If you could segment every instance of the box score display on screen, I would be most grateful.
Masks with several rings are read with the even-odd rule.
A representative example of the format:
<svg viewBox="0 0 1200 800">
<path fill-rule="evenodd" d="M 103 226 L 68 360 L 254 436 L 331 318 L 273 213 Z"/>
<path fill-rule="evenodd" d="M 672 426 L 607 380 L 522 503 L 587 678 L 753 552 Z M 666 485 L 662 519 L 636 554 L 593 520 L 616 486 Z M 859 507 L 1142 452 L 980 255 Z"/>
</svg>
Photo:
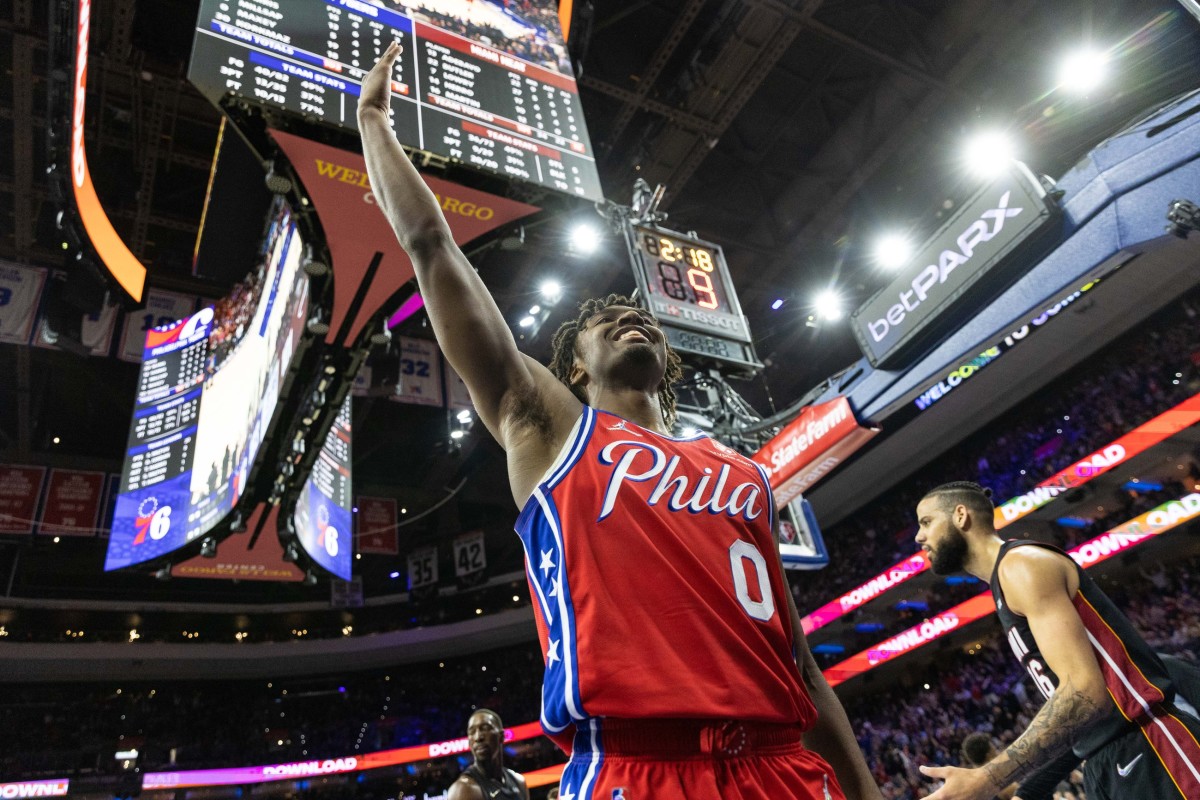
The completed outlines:
<svg viewBox="0 0 1200 800">
<path fill-rule="evenodd" d="M 591 200 L 603 199 L 594 156 L 585 126 L 582 107 L 552 0 L 529 3 L 544 8 L 528 19 L 487 0 L 375 0 L 202 0 L 188 77 L 213 103 L 228 94 L 357 131 L 356 110 L 362 80 L 392 39 L 404 46 L 392 78 L 391 121 L 400 142 L 488 171 Z"/>
</svg>

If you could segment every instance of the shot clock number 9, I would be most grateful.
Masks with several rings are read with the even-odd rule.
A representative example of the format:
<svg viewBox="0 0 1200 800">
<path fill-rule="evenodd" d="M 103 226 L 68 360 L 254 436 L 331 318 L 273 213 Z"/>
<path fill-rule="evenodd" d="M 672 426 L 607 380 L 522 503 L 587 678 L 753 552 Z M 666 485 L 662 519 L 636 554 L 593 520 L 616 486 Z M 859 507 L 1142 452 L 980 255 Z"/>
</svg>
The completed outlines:
<svg viewBox="0 0 1200 800">
<path fill-rule="evenodd" d="M 708 250 L 684 244 L 678 244 L 667 238 L 650 234 L 643 234 L 643 247 L 648 254 L 657 257 L 657 269 L 659 281 L 664 293 L 673 299 L 686 302 L 694 302 L 702 308 L 714 310 L 719 308 L 720 304 L 712 277 L 715 267 L 712 255 Z M 684 284 L 684 280 L 692 288 L 691 298 Z"/>
</svg>

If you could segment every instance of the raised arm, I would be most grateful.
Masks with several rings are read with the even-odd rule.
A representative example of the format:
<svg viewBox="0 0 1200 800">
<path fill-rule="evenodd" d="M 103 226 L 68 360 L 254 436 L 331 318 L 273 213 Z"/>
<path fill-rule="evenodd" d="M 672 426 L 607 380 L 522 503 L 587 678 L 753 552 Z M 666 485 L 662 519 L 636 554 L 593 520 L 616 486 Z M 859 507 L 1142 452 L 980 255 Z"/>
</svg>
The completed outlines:
<svg viewBox="0 0 1200 800">
<path fill-rule="evenodd" d="M 1000 564 L 1000 582 L 1011 611 L 1025 617 L 1047 665 L 1060 682 L 1022 735 L 993 760 L 979 769 L 936 768 L 920 767 L 923 774 L 947 780 L 944 787 L 928 797 L 932 800 L 963 800 L 991 798 L 998 789 L 1025 778 L 1044 765 L 1064 755 L 1087 728 L 1110 711 L 1111 704 L 1100 668 L 1072 600 L 1077 588 L 1073 567 L 1063 557 L 1041 548 L 1027 547 L 1013 550 Z"/>
<path fill-rule="evenodd" d="M 546 369 L 521 355 L 506 321 L 481 279 L 456 244 L 436 197 L 407 157 L 391 129 L 388 116 L 393 65 L 402 48 L 393 41 L 364 81 L 358 107 L 358 120 L 367 169 L 375 198 L 413 263 L 418 283 L 439 345 L 468 388 L 481 419 L 503 446 L 507 446 L 505 420 L 514 411 L 521 413 L 521 403 L 533 397 L 554 378 Z"/>
</svg>

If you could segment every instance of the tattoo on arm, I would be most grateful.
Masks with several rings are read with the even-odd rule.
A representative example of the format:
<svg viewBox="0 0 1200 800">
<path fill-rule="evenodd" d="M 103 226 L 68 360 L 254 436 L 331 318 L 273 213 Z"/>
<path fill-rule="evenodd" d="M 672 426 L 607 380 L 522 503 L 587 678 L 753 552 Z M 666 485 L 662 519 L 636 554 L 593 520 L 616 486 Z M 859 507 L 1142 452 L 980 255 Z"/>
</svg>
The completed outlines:
<svg viewBox="0 0 1200 800">
<path fill-rule="evenodd" d="M 1033 772 L 1038 766 L 1057 757 L 1069 749 L 1085 728 L 1104 714 L 1106 708 L 1076 686 L 1068 678 L 1063 680 L 1034 718 L 1024 733 L 998 757 L 984 767 L 997 789 L 1001 789 Z"/>
</svg>

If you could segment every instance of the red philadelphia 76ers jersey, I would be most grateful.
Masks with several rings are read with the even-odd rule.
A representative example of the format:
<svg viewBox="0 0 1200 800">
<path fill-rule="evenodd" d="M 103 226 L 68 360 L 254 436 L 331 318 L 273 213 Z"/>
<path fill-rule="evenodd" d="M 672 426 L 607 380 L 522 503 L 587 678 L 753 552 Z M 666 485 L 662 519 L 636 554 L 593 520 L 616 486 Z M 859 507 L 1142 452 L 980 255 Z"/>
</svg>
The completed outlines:
<svg viewBox="0 0 1200 800">
<path fill-rule="evenodd" d="M 519 516 L 516 528 L 523 542 L 546 668 L 543 687 L 542 725 L 560 743 L 567 741 L 574 724 L 589 717 L 738 719 L 799 724 L 807 730 L 817 716 L 796 668 L 783 574 L 774 551 L 774 506 L 768 482 L 755 463 L 706 436 L 675 440 L 586 406 L 570 438 Z"/>
</svg>

